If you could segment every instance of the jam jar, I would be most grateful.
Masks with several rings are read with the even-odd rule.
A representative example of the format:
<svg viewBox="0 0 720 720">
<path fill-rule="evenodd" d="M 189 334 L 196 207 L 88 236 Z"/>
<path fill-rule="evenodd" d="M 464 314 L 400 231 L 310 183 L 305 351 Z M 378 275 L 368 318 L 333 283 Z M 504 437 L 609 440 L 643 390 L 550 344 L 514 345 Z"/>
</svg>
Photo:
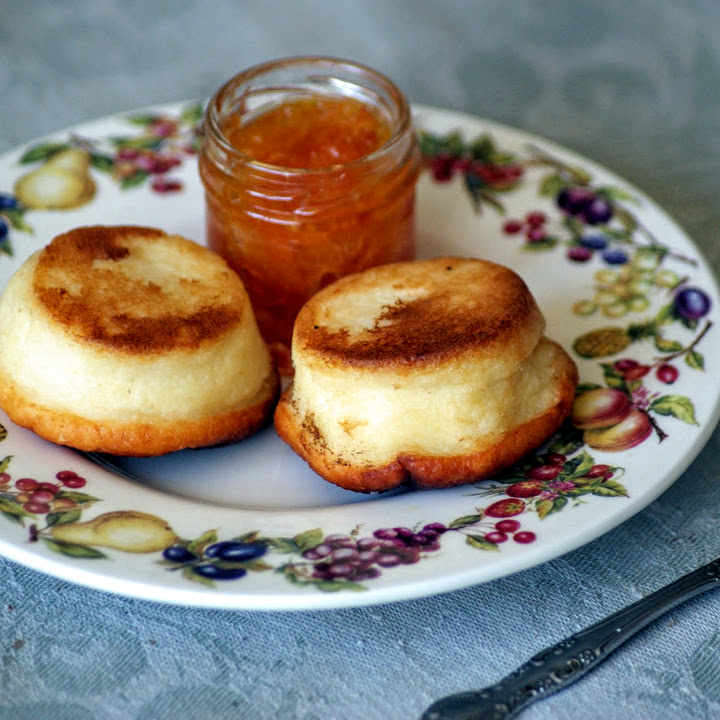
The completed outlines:
<svg viewBox="0 0 720 720">
<path fill-rule="evenodd" d="M 249 69 L 228 80 L 212 97 L 206 109 L 198 167 L 205 191 L 207 245 L 224 257 L 245 283 L 261 333 L 270 346 L 281 372 L 291 374 L 289 350 L 295 316 L 307 298 L 339 277 L 376 265 L 411 259 L 415 256 L 415 188 L 420 169 L 420 153 L 408 102 L 393 82 L 375 70 L 353 62 L 325 57 L 301 57 L 272 61 Z"/>
</svg>

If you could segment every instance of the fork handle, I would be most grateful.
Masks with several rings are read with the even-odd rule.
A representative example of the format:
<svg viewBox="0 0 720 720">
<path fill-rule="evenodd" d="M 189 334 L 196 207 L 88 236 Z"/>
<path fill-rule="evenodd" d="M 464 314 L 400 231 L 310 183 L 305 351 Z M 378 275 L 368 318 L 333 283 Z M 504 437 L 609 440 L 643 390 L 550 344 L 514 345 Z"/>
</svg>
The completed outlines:
<svg viewBox="0 0 720 720">
<path fill-rule="evenodd" d="M 535 701 L 540 700 L 566 687 L 594 668 L 619 646 L 653 621 L 679 604 L 718 585 L 720 578 L 720 557 L 684 576 L 624 609 L 538 653 L 526 663 L 497 683 L 482 690 L 463 692 L 446 697 L 432 704 L 422 716 L 420 720 L 509 720 Z"/>
</svg>

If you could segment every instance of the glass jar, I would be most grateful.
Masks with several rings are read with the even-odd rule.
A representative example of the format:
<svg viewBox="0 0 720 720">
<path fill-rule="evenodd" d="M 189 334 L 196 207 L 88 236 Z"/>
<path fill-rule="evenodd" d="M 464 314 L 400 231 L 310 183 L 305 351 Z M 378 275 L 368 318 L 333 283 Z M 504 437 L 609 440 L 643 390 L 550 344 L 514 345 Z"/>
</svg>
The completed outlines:
<svg viewBox="0 0 720 720">
<path fill-rule="evenodd" d="M 206 199 L 207 245 L 224 257 L 245 283 L 261 332 L 272 349 L 281 372 L 290 373 L 289 350 L 295 316 L 306 300 L 324 286 L 341 276 L 381 264 L 415 257 L 415 187 L 420 168 L 420 153 L 407 99 L 387 77 L 367 67 L 342 60 L 320 57 L 299 57 L 269 62 L 242 72 L 225 83 L 209 101 L 204 120 L 204 140 L 198 161 Z"/>
</svg>

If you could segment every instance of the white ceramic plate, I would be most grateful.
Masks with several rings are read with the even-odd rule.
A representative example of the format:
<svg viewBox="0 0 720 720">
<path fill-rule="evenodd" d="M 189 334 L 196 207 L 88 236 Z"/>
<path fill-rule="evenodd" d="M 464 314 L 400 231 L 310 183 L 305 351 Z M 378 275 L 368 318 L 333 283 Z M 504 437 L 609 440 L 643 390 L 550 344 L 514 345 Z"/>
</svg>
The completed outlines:
<svg viewBox="0 0 720 720">
<path fill-rule="evenodd" d="M 362 497 L 322 481 L 269 430 L 234 447 L 183 452 L 159 459 L 118 461 L 120 472 L 104 469 L 73 451 L 43 441 L 0 416 L 7 435 L 0 443 L 0 552 L 9 558 L 70 581 L 136 597 L 197 606 L 283 610 L 342 607 L 409 599 L 484 582 L 539 564 L 590 541 L 637 513 L 678 478 L 706 442 L 718 419 L 720 335 L 717 330 L 718 290 L 705 260 L 676 224 L 643 194 L 603 168 L 544 140 L 478 118 L 417 106 L 415 117 L 430 159 L 419 186 L 419 255 L 476 255 L 510 265 L 525 278 L 548 319 L 548 334 L 572 351 L 581 371 L 581 393 L 596 388 L 583 400 L 586 416 L 597 419 L 603 401 L 615 407 L 614 427 L 593 438 L 570 426 L 515 468 L 494 480 L 449 490 Z M 198 107 L 184 102 L 90 122 L 25 146 L 0 158 L 0 211 L 8 231 L 1 228 L 0 287 L 28 255 L 61 231 L 83 224 L 147 223 L 203 242 L 203 197 L 191 148 Z M 14 182 L 69 146 L 81 148 L 93 162 L 88 171 L 97 189 L 91 201 L 64 211 L 15 207 Z M 584 186 L 559 202 L 558 195 L 568 186 Z M 462 157 L 450 164 L 448 152 Z"/>
</svg>

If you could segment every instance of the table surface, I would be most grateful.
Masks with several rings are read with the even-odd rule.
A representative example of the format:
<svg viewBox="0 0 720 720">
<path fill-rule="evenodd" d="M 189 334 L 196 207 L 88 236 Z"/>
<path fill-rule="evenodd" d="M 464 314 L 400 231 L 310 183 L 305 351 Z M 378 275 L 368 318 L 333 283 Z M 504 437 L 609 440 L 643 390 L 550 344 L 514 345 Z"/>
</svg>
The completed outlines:
<svg viewBox="0 0 720 720">
<path fill-rule="evenodd" d="M 596 160 L 637 185 L 664 207 L 702 248 L 715 272 L 720 264 L 720 5 L 713 0 L 546 1 L 396 0 L 392 1 L 276 0 L 272 3 L 186 0 L 146 3 L 135 0 L 77 0 L 72 3 L 6 0 L 0 9 L 0 152 L 78 122 L 155 103 L 206 97 L 230 75 L 259 61 L 296 54 L 332 54 L 364 62 L 389 74 L 413 101 L 470 112 L 545 136 Z M 596 541 L 544 565 L 488 584 L 433 597 L 373 607 L 302 613 L 235 612 L 166 606 L 78 587 L 0 559 L 0 719 L 202 719 L 206 718 L 401 719 L 417 717 L 429 703 L 449 693 L 488 685 L 543 648 L 647 594 L 718 554 L 716 527 L 720 513 L 720 450 L 717 431 L 684 475 L 648 508 Z M 526 710 L 527 719 L 720 717 L 720 597 L 711 593 L 687 602 L 649 627 L 578 684 Z"/>
</svg>

